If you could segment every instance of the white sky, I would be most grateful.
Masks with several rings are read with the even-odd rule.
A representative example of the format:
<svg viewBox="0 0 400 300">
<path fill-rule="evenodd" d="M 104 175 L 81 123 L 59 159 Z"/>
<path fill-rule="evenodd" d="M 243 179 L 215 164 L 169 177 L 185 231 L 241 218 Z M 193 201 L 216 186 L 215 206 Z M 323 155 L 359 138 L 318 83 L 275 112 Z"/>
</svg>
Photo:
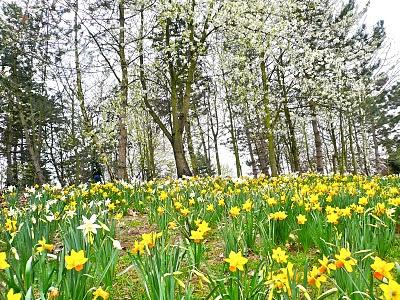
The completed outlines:
<svg viewBox="0 0 400 300">
<path fill-rule="evenodd" d="M 391 45 L 391 54 L 394 56 L 399 56 L 400 52 L 400 0 L 371 0 L 370 6 L 367 12 L 366 19 L 366 24 L 370 26 L 374 24 L 379 20 L 384 20 L 384 24 L 386 31 L 388 40 Z M 368 0 L 361 0 L 360 3 L 366 3 Z"/>
</svg>

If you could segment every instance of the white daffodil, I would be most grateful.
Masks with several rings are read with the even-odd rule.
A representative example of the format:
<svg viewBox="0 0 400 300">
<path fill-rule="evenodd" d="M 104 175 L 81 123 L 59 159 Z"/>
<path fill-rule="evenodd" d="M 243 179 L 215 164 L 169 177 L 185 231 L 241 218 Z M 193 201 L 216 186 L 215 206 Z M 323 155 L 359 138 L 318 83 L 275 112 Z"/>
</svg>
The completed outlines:
<svg viewBox="0 0 400 300">
<path fill-rule="evenodd" d="M 88 220 L 85 216 L 82 216 L 83 220 L 83 224 L 77 227 L 77 229 L 83 230 L 83 232 L 85 236 L 89 234 L 90 233 L 96 234 L 98 228 L 101 228 L 101 226 L 95 223 L 97 219 L 97 217 L 94 213 Z"/>
<path fill-rule="evenodd" d="M 122 245 L 121 247 L 120 241 L 116 240 L 113 239 L 113 247 L 118 250 L 122 250 Z"/>
</svg>

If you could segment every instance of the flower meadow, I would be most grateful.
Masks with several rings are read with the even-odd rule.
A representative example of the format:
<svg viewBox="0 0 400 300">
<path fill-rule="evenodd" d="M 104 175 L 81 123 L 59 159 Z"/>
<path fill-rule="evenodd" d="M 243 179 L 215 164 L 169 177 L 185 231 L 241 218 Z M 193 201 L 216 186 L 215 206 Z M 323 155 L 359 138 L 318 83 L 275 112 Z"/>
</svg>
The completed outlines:
<svg viewBox="0 0 400 300">
<path fill-rule="evenodd" d="M 400 267 L 396 260 L 400 257 L 399 228 L 400 176 L 354 176 L 305 174 L 297 176 L 247 178 L 195 177 L 180 179 L 163 179 L 133 184 L 122 182 L 62 187 L 46 185 L 18 190 L 11 187 L 1 195 L 0 232 L 0 299 L 14 300 L 25 299 L 163 299 L 400 299 Z"/>
</svg>

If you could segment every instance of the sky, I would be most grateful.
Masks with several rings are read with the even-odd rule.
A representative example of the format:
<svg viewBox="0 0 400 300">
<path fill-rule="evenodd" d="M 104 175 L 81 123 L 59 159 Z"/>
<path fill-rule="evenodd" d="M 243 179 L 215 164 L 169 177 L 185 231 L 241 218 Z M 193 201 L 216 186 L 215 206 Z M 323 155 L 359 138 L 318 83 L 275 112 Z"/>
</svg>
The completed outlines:
<svg viewBox="0 0 400 300">
<path fill-rule="evenodd" d="M 366 17 L 366 24 L 371 26 L 379 20 L 384 20 L 384 24 L 386 31 L 388 40 L 391 44 L 391 54 L 394 56 L 400 56 L 400 14 L 399 16 L 400 8 L 400 0 L 371 0 L 369 9 L 368 9 Z M 363 0 L 359 3 L 366 3 L 366 0 Z"/>
</svg>

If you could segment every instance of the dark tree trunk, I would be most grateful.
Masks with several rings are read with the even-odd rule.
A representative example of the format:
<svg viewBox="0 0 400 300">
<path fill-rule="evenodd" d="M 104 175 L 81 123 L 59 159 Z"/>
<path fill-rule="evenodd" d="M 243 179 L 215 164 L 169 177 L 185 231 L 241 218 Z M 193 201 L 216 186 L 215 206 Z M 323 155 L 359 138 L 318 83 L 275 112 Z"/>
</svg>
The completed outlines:
<svg viewBox="0 0 400 300">
<path fill-rule="evenodd" d="M 323 173 L 324 169 L 323 159 L 322 142 L 321 136 L 318 123 L 316 111 L 316 104 L 312 101 L 311 100 L 310 106 L 311 110 L 311 114 L 312 120 L 311 119 L 312 124 L 316 153 L 316 168 L 318 173 Z"/>
</svg>

